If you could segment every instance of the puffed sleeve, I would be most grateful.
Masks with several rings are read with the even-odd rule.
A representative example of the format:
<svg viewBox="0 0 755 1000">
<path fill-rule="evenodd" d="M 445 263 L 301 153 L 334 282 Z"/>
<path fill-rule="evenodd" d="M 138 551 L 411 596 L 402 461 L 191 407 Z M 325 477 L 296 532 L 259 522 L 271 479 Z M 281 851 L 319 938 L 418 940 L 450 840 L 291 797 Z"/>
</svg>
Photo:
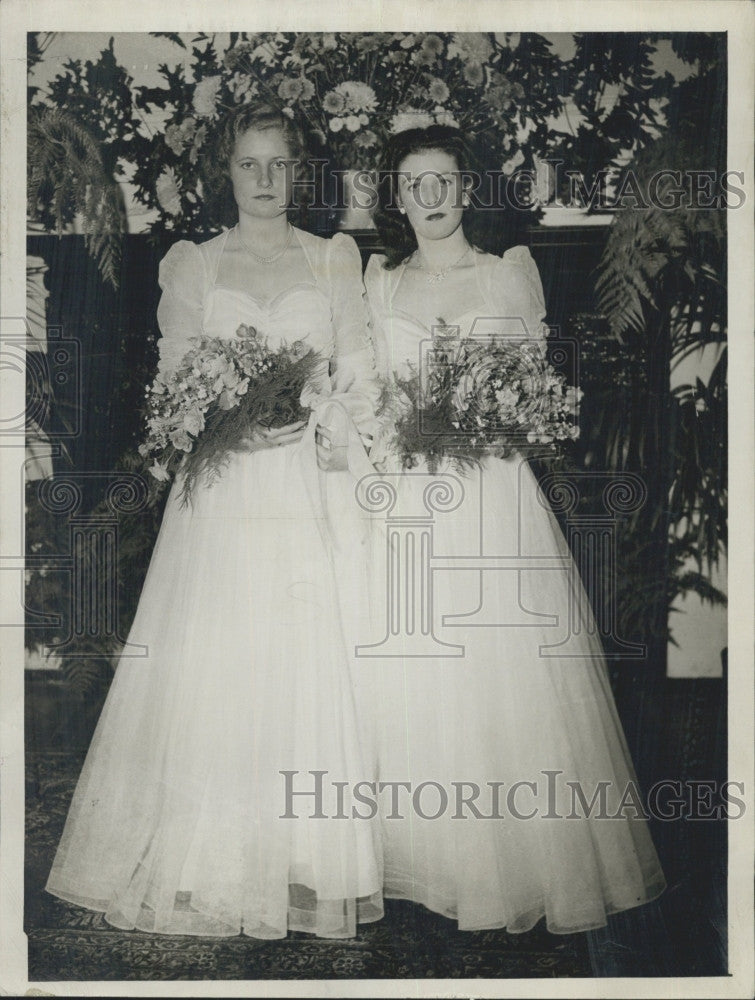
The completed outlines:
<svg viewBox="0 0 755 1000">
<path fill-rule="evenodd" d="M 524 334 L 544 348 L 549 327 L 544 323 L 546 312 L 542 283 L 537 266 L 528 248 L 524 246 L 516 246 L 507 250 L 490 271 L 490 299 L 496 310 L 496 316 L 503 320 L 504 333 Z"/>
<path fill-rule="evenodd" d="M 162 292 L 157 311 L 157 320 L 162 335 L 158 342 L 159 356 L 158 371 L 165 375 L 177 367 L 190 346 L 189 339 L 201 335 L 206 278 L 206 270 L 202 253 L 197 245 L 182 239 L 172 246 L 159 265 L 159 282 Z"/>
<path fill-rule="evenodd" d="M 344 234 L 337 234 L 328 241 L 327 262 L 328 279 L 330 284 L 335 341 L 331 365 L 332 399 L 341 402 L 363 438 L 371 439 L 374 431 L 375 415 L 380 396 L 380 388 L 376 372 L 374 350 L 370 335 L 362 275 L 361 258 L 355 240 Z"/>
</svg>

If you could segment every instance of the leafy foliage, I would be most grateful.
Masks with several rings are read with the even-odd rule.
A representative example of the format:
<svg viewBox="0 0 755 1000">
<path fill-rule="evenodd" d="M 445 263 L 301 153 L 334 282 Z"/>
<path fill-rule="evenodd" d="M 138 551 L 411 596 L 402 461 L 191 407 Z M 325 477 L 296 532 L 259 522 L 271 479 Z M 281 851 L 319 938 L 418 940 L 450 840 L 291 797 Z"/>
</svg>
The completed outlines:
<svg viewBox="0 0 755 1000">
<path fill-rule="evenodd" d="M 30 110 L 28 132 L 29 145 L 27 190 L 29 216 L 37 217 L 61 234 L 65 225 L 79 212 L 83 218 L 86 244 L 101 270 L 104 279 L 114 286 L 118 283 L 122 222 L 118 189 L 106 171 L 102 159 L 100 145 L 75 117 L 56 108 L 37 107 Z"/>
<path fill-rule="evenodd" d="M 96 61 L 67 60 L 63 72 L 53 79 L 45 93 L 30 87 L 27 163 L 27 194 L 29 215 L 60 235 L 79 213 L 82 219 L 86 242 L 106 281 L 117 287 L 124 220 L 117 178 L 125 175 L 131 144 L 138 122 L 134 119 L 130 77 L 116 61 L 112 40 Z M 28 57 L 29 70 L 42 59 L 46 42 L 37 35 L 30 35 Z"/>
</svg>

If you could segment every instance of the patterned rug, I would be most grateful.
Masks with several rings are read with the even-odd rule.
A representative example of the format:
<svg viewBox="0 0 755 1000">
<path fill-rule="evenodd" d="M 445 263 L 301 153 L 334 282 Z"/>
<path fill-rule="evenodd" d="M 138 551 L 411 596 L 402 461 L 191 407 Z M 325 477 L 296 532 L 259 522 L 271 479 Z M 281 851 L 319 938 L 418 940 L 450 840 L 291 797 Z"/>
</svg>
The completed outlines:
<svg viewBox="0 0 755 1000">
<path fill-rule="evenodd" d="M 243 936 L 217 939 L 114 930 L 101 916 L 49 896 L 43 889 L 83 760 L 81 753 L 35 752 L 27 758 L 27 813 L 25 929 L 29 939 L 29 980 L 34 981 L 65 980 L 206 980 L 412 978 L 555 978 L 592 976 L 586 935 L 552 936 L 540 925 L 527 934 L 509 935 L 505 931 L 459 932 L 452 922 L 409 902 L 386 900 L 384 920 L 362 927 L 354 939 L 332 942 L 293 932 L 285 940 L 263 941 Z"/>
</svg>

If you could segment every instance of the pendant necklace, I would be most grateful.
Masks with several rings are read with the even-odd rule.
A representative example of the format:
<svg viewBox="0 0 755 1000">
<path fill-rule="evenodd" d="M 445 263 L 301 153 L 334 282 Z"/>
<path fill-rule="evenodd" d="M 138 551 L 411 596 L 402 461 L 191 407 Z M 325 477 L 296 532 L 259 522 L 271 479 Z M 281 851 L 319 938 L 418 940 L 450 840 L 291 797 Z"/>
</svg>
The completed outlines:
<svg viewBox="0 0 755 1000">
<path fill-rule="evenodd" d="M 262 264 L 272 264 L 282 257 L 289 247 L 293 238 L 293 228 L 289 222 L 288 227 L 288 235 L 285 243 L 283 247 L 273 255 L 266 257 L 259 255 L 249 247 L 242 237 L 237 223 L 236 230 L 238 239 L 241 245 L 247 252 L 252 257 L 258 262 Z"/>
<path fill-rule="evenodd" d="M 426 273 L 426 281 L 430 284 L 436 284 L 444 280 L 448 273 L 460 264 L 472 249 L 472 245 L 468 245 L 460 257 L 456 260 L 437 271 L 430 270 L 421 260 L 418 255 L 417 259 L 419 268 Z"/>
</svg>

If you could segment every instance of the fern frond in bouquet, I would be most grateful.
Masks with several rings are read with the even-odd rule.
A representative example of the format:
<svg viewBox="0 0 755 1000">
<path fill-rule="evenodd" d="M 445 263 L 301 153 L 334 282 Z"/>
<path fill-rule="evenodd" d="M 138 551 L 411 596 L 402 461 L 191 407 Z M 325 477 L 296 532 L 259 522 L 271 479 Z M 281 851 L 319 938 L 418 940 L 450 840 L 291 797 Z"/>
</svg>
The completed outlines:
<svg viewBox="0 0 755 1000">
<path fill-rule="evenodd" d="M 384 384 L 381 405 L 381 421 L 391 427 L 388 448 L 399 458 L 402 468 L 411 469 L 424 459 L 431 473 L 436 473 L 441 462 L 448 459 L 459 472 L 480 464 L 486 456 L 508 457 L 514 451 L 529 457 L 555 452 L 563 441 L 576 439 L 580 430 L 574 421 L 576 404 L 582 396 L 582 391 L 567 384 L 564 378 L 548 363 L 539 344 L 496 339 L 460 338 L 440 338 L 426 356 L 421 370 L 409 365 L 408 374 L 398 374 Z"/>
<path fill-rule="evenodd" d="M 302 401 L 304 390 L 323 369 L 324 360 L 301 341 L 272 350 L 254 328 L 241 324 L 235 338 L 200 337 L 192 339 L 193 346 L 184 356 L 177 370 L 165 374 L 159 373 L 147 392 L 147 438 L 138 450 L 146 461 L 153 461 L 148 471 L 159 483 L 167 483 L 180 472 L 182 482 L 181 499 L 184 506 L 189 502 L 200 477 L 210 486 L 218 479 L 240 441 L 260 428 L 280 427 L 308 417 L 309 409 Z"/>
</svg>

